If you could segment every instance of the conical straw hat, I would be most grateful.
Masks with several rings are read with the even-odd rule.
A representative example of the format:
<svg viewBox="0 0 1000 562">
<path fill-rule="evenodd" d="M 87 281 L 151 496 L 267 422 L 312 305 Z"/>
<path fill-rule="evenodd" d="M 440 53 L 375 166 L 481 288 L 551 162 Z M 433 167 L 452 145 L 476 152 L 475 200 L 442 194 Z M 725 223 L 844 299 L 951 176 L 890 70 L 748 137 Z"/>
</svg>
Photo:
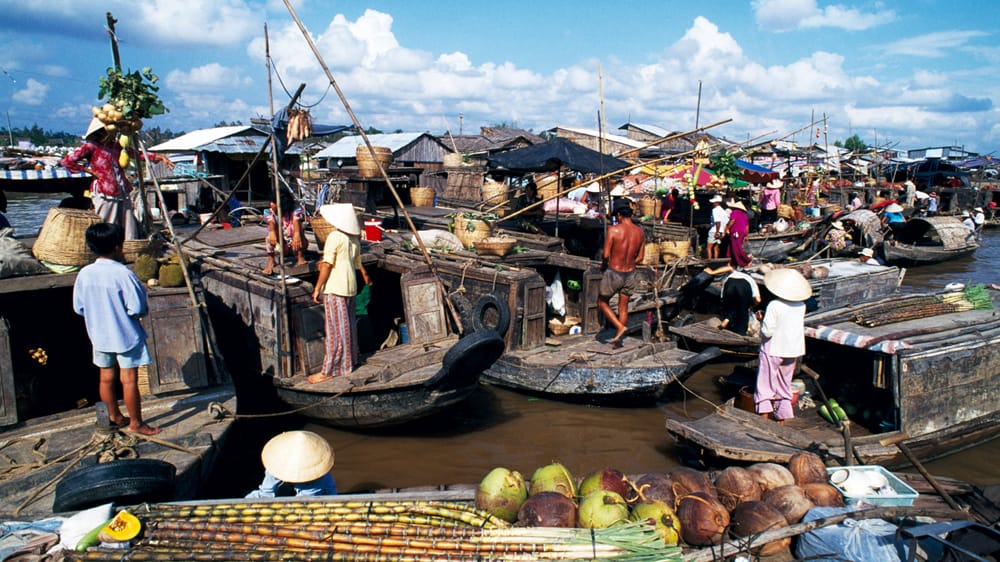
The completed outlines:
<svg viewBox="0 0 1000 562">
<path fill-rule="evenodd" d="M 93 117 L 83 137 L 85 139 L 89 138 L 92 134 L 100 130 L 104 130 L 105 124 L 96 117 Z"/>
<path fill-rule="evenodd" d="M 262 450 L 261 459 L 267 471 L 280 480 L 290 483 L 301 483 L 316 480 L 329 472 L 334 464 L 334 453 L 328 442 L 316 433 L 305 431 L 288 431 L 280 434 L 269 440 Z"/>
<path fill-rule="evenodd" d="M 321 206 L 319 211 L 321 216 L 338 230 L 349 235 L 356 235 L 360 234 L 360 226 L 352 204 L 348 203 L 338 203 Z"/>
<path fill-rule="evenodd" d="M 775 269 L 765 274 L 764 281 L 765 287 L 773 294 L 782 299 L 790 301 L 804 301 L 812 295 L 812 289 L 809 283 L 803 275 L 798 271 L 794 269 L 783 268 L 781 269 Z"/>
</svg>

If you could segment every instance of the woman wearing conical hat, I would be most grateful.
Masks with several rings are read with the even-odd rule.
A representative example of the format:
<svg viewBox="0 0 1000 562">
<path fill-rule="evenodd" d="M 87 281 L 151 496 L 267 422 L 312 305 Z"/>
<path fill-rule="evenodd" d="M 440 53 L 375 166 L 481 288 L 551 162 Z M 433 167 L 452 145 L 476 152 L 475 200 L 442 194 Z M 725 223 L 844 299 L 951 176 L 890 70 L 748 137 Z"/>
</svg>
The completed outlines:
<svg viewBox="0 0 1000 562">
<path fill-rule="evenodd" d="M 759 353 L 759 364 L 754 399 L 757 413 L 764 417 L 774 419 L 781 423 L 793 417 L 791 382 L 797 360 L 805 354 L 804 319 L 806 308 L 805 302 L 813 293 L 808 281 L 796 269 L 784 268 L 772 270 L 765 274 L 764 285 L 776 297 L 767 306 L 761 324 L 761 334 L 762 342 Z"/>
<path fill-rule="evenodd" d="M 328 442 L 317 434 L 309 431 L 290 431 L 279 434 L 268 441 L 262 450 L 261 457 L 265 470 L 265 475 L 259 487 L 248 494 L 246 498 L 271 498 L 290 495 L 301 496 L 336 495 L 337 489 L 331 471 L 334 464 L 334 452 Z"/>
</svg>

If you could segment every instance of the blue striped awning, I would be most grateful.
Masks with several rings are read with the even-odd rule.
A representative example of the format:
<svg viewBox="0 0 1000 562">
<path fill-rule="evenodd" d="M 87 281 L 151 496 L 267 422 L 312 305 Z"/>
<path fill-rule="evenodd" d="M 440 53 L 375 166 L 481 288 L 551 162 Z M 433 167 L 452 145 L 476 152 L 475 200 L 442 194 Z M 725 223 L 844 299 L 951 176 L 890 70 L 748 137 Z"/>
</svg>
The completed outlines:
<svg viewBox="0 0 1000 562">
<path fill-rule="evenodd" d="M 83 172 L 71 172 L 64 168 L 53 168 L 39 170 L 35 169 L 17 170 L 0 170 L 0 179 L 19 180 L 40 180 L 55 179 L 78 178 L 89 178 L 90 174 Z"/>
</svg>

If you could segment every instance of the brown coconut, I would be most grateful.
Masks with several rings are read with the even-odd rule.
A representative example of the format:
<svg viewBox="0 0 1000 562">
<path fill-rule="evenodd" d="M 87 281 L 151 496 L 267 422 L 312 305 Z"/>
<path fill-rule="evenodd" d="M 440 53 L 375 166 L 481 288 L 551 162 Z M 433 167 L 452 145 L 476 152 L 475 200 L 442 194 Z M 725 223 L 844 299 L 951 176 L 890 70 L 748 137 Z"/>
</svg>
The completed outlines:
<svg viewBox="0 0 1000 562">
<path fill-rule="evenodd" d="M 692 546 L 707 546 L 721 544 L 730 521 L 729 514 L 724 505 L 711 494 L 704 492 L 695 492 L 678 500 L 677 516 L 681 523 L 681 534 L 684 541 Z"/>
<path fill-rule="evenodd" d="M 774 463 L 755 463 L 747 468 L 760 488 L 762 495 L 771 490 L 778 488 L 782 486 L 795 484 L 794 477 L 788 469 L 781 465 Z"/>
<path fill-rule="evenodd" d="M 840 491 L 830 484 L 812 482 L 800 486 L 813 504 L 819 507 L 844 507 L 844 500 Z"/>
<path fill-rule="evenodd" d="M 819 456 L 813 453 L 807 452 L 801 452 L 791 456 L 788 463 L 788 468 L 794 479 L 794 483 L 800 485 L 808 483 L 827 483 L 827 473 L 825 464 Z"/>
<path fill-rule="evenodd" d="M 697 492 L 703 492 L 712 496 L 716 495 L 715 489 L 707 473 L 688 467 L 679 467 L 674 469 L 669 473 L 670 477 L 673 482 L 673 490 L 676 497 L 682 497 Z"/>
<path fill-rule="evenodd" d="M 736 537 L 753 537 L 767 531 L 785 527 L 789 525 L 783 515 L 763 502 L 759 501 L 749 501 L 740 504 L 732 511 L 730 531 Z M 751 548 L 752 552 L 760 556 L 771 556 L 783 551 L 791 545 L 791 536 L 777 541 L 771 542 L 765 545 Z M 754 545 L 753 539 L 749 545 Z"/>
<path fill-rule="evenodd" d="M 829 277 L 829 268 L 824 266 L 816 266 L 812 268 L 810 278 L 818 280 L 825 279 Z"/>
<path fill-rule="evenodd" d="M 664 473 L 649 473 L 640 477 L 634 484 L 636 490 L 630 493 L 627 499 L 630 503 L 635 503 L 644 499 L 657 500 L 665 503 L 668 507 L 674 508 L 676 504 L 676 497 L 673 490 L 673 482 L 669 475 Z"/>
<path fill-rule="evenodd" d="M 522 527 L 564 527 L 571 528 L 577 526 L 577 507 L 574 501 L 559 492 L 538 492 L 525 500 L 519 508 L 516 525 Z"/>
<path fill-rule="evenodd" d="M 763 498 L 763 502 L 777 511 L 781 513 L 789 524 L 794 524 L 799 522 L 814 505 L 802 488 L 793 484 L 784 486 L 771 490 L 764 494 Z"/>
<path fill-rule="evenodd" d="M 730 511 L 743 502 L 760 500 L 762 496 L 760 488 L 749 471 L 741 467 L 732 466 L 720 471 L 715 480 L 715 485 L 717 496 L 721 503 Z"/>
</svg>

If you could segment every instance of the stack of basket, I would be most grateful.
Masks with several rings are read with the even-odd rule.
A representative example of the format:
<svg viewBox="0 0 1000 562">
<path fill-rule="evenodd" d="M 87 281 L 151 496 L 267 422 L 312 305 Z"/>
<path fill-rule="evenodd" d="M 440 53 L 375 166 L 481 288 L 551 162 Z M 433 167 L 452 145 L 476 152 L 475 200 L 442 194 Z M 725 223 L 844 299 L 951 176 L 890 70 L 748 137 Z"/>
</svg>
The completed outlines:
<svg viewBox="0 0 1000 562">
<path fill-rule="evenodd" d="M 645 244 L 644 250 L 644 254 L 642 262 L 643 265 L 655 265 L 659 263 L 661 254 L 659 245 L 655 242 L 649 242 Z"/>
<path fill-rule="evenodd" d="M 49 210 L 48 214 L 32 250 L 34 256 L 40 261 L 63 266 L 84 266 L 94 261 L 97 257 L 87 246 L 85 232 L 90 225 L 101 222 L 100 217 L 92 211 L 57 207 Z"/>
<path fill-rule="evenodd" d="M 382 168 L 387 170 L 392 161 L 393 157 L 392 150 L 387 147 L 380 147 L 374 146 L 370 152 L 366 145 L 359 145 L 356 150 L 356 157 L 358 168 L 358 176 L 364 178 L 370 178 L 380 176 L 379 165 L 380 163 Z M 374 151 L 374 159 L 372 156 L 372 151 Z"/>
<path fill-rule="evenodd" d="M 476 243 L 490 236 L 492 231 L 491 224 L 483 220 L 475 219 L 469 219 L 459 216 L 455 216 L 453 223 L 453 229 L 454 233 L 459 239 L 465 248 L 470 248 L 475 247 Z"/>
<path fill-rule="evenodd" d="M 147 254 L 155 256 L 159 253 L 162 248 L 162 241 L 158 239 L 143 239 L 139 240 L 125 240 L 123 248 L 124 259 L 126 263 L 134 263 L 136 259 L 139 255 Z"/>
<path fill-rule="evenodd" d="M 491 207 L 504 205 L 508 200 L 508 193 L 506 184 L 501 182 L 489 181 L 485 181 L 482 188 L 482 198 L 485 205 Z"/>
<path fill-rule="evenodd" d="M 687 257 L 690 251 L 690 241 L 685 240 L 683 241 L 664 241 L 659 244 L 660 254 L 665 264 Z"/>
<path fill-rule="evenodd" d="M 434 207 L 435 191 L 433 187 L 414 187 L 410 189 L 410 195 L 411 201 L 414 207 Z"/>
</svg>

